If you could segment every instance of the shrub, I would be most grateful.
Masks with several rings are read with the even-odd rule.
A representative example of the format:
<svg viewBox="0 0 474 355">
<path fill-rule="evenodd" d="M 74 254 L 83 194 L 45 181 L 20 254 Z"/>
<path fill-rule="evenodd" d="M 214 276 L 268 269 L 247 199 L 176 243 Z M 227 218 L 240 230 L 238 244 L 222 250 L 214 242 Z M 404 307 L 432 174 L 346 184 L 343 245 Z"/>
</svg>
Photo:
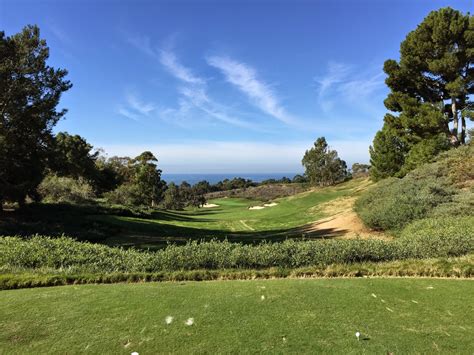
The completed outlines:
<svg viewBox="0 0 474 355">
<path fill-rule="evenodd" d="M 402 238 L 388 242 L 380 240 L 341 240 L 299 241 L 289 240 L 279 243 L 265 243 L 254 245 L 248 245 L 214 241 L 199 243 L 195 241 L 182 246 L 170 245 L 165 249 L 154 252 L 138 251 L 131 249 L 114 248 L 103 245 L 80 242 L 64 237 L 55 239 L 37 236 L 27 239 L 15 237 L 0 237 L 0 267 L 5 270 L 16 269 L 39 269 L 68 270 L 72 272 L 112 273 L 117 272 L 152 272 L 209 269 L 261 269 L 274 267 L 285 268 L 294 268 L 317 265 L 346 264 L 361 262 L 377 262 L 407 259 L 420 259 L 434 257 L 445 257 L 465 255 L 474 251 L 474 235 L 472 231 L 466 234 L 460 233 L 449 235 L 444 233 L 419 235 L 407 233 L 411 238 Z"/>
<path fill-rule="evenodd" d="M 474 178 L 474 146 L 463 146 L 442 153 L 438 156 L 436 162 L 424 165 L 414 170 L 401 179 L 389 178 L 380 182 L 361 196 L 355 204 L 356 211 L 366 225 L 374 229 L 393 230 L 399 230 L 412 221 L 426 217 L 445 216 L 459 216 L 474 215 L 474 193 L 472 189 Z"/>
<path fill-rule="evenodd" d="M 361 219 L 368 227 L 376 229 L 387 230 L 400 229 L 413 220 L 420 219 L 426 216 L 438 205 L 452 201 L 455 190 L 448 185 L 443 179 L 427 177 L 419 180 L 415 175 L 409 175 L 402 179 L 390 178 L 383 181 L 367 191 L 356 201 L 355 208 Z"/>
<path fill-rule="evenodd" d="M 137 185 L 133 184 L 122 184 L 114 190 L 104 194 L 104 197 L 108 203 L 129 206 L 138 206 L 142 205 L 142 200 L 141 196 L 140 191 Z"/>
<path fill-rule="evenodd" d="M 413 222 L 404 228 L 401 233 L 401 237 L 406 238 L 414 238 L 412 237 L 421 238 L 458 238 L 467 237 L 466 241 L 468 241 L 474 237 L 474 216 L 466 216 L 457 218 L 449 217 L 428 218 Z"/>
<path fill-rule="evenodd" d="M 84 203 L 89 202 L 96 197 L 92 187 L 88 182 L 81 178 L 75 179 L 67 177 L 61 177 L 54 175 L 47 175 L 38 187 L 38 192 L 45 202 L 56 203 Z"/>
</svg>

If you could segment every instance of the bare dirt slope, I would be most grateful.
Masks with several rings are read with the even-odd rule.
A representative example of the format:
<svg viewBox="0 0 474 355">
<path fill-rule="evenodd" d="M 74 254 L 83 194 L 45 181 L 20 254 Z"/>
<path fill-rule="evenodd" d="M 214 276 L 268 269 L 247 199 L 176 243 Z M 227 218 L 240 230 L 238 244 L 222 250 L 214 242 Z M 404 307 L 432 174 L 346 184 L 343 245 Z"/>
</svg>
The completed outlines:
<svg viewBox="0 0 474 355">
<path fill-rule="evenodd" d="M 313 236 L 319 234 L 322 236 L 335 237 L 344 239 L 363 238 L 392 239 L 390 237 L 381 232 L 372 230 L 364 226 L 362 222 L 354 211 L 354 203 L 358 196 L 346 196 L 334 200 L 317 207 L 328 217 L 326 217 L 309 224 L 304 227 L 304 232 Z M 353 192 L 356 194 L 366 189 L 372 184 L 367 180 L 355 188 Z"/>
</svg>

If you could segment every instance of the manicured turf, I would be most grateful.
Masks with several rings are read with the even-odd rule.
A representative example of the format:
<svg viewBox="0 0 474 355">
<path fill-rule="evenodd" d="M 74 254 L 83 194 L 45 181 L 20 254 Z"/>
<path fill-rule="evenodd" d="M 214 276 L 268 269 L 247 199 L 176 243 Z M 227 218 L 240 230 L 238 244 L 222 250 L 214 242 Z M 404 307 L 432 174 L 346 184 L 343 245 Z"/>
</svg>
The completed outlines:
<svg viewBox="0 0 474 355">
<path fill-rule="evenodd" d="M 158 212 L 150 219 L 106 215 L 92 216 L 96 221 L 120 228 L 122 233 L 107 240 L 109 245 L 131 245 L 144 248 L 153 248 L 168 241 L 176 242 L 205 237 L 226 238 L 239 241 L 254 241 L 270 237 L 274 241 L 296 235 L 302 237 L 302 226 L 326 216 L 321 207 L 322 204 L 343 196 L 348 196 L 357 193 L 356 189 L 367 185 L 367 181 L 356 180 L 336 187 L 321 189 L 275 200 L 276 206 L 251 211 L 249 207 L 264 204 L 259 201 L 237 198 L 225 198 L 207 201 L 220 206 L 212 208 L 188 209 L 184 211 L 170 211 Z"/>
<path fill-rule="evenodd" d="M 181 353 L 256 353 L 266 351 L 274 353 L 317 353 L 326 352 L 349 353 L 425 353 L 446 352 L 473 354 L 474 347 L 474 282 L 469 280 L 411 279 L 364 279 L 302 280 L 289 279 L 261 281 L 229 281 L 69 286 L 50 288 L 0 291 L 0 352 L 5 354 L 20 353 L 130 353 L 137 350 L 141 355 L 170 352 Z M 188 326 L 183 323 L 189 318 L 194 318 L 194 325 Z M 170 325 L 164 324 L 167 316 L 175 317 Z M 361 332 L 360 342 L 354 337 L 357 331 Z"/>
</svg>

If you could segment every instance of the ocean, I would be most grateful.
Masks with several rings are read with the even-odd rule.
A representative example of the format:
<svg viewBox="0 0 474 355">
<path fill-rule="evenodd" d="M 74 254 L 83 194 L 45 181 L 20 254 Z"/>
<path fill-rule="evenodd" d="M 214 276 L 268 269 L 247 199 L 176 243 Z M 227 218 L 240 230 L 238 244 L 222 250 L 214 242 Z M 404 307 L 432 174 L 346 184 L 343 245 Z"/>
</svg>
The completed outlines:
<svg viewBox="0 0 474 355">
<path fill-rule="evenodd" d="M 184 181 L 185 181 L 192 185 L 200 181 L 205 180 L 212 184 L 214 184 L 225 179 L 230 179 L 238 177 L 249 179 L 255 182 L 260 182 L 264 180 L 271 179 L 280 179 L 283 177 L 287 177 L 291 179 L 297 174 L 303 174 L 301 173 L 223 173 L 219 174 L 215 173 L 214 174 L 198 173 L 178 174 L 162 173 L 162 179 L 169 183 L 169 182 L 173 182 L 179 184 Z"/>
</svg>

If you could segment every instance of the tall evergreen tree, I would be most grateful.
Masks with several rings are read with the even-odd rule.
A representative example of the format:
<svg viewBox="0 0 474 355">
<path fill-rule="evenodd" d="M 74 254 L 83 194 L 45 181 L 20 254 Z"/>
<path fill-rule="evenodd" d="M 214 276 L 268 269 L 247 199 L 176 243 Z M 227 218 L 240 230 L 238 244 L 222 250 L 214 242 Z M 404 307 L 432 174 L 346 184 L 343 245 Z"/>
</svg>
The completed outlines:
<svg viewBox="0 0 474 355">
<path fill-rule="evenodd" d="M 400 46 L 400 61 L 387 60 L 384 65 L 384 70 L 388 76 L 386 82 L 391 91 L 384 102 L 387 108 L 399 115 L 386 114 L 383 128 L 376 136 L 371 150 L 372 176 L 377 179 L 389 176 L 402 175 L 420 163 L 429 161 L 438 152 L 449 147 L 448 140 L 452 146 L 466 143 L 466 118 L 474 117 L 472 97 L 474 93 L 474 17 L 447 7 L 430 13 L 414 31 L 410 32 Z M 461 132 L 459 132 L 459 120 L 461 120 Z"/>
<path fill-rule="evenodd" d="M 0 32 L 0 201 L 7 200 L 18 201 L 21 205 L 28 194 L 34 194 L 36 188 L 42 179 L 49 150 L 53 142 L 52 127 L 65 115 L 66 110 L 56 110 L 62 93 L 66 91 L 73 85 L 66 79 L 67 71 L 63 69 L 56 69 L 45 64 L 50 54 L 45 40 L 40 38 L 40 32 L 38 26 L 27 26 L 21 32 L 10 37 L 5 36 L 5 32 Z"/>
</svg>

